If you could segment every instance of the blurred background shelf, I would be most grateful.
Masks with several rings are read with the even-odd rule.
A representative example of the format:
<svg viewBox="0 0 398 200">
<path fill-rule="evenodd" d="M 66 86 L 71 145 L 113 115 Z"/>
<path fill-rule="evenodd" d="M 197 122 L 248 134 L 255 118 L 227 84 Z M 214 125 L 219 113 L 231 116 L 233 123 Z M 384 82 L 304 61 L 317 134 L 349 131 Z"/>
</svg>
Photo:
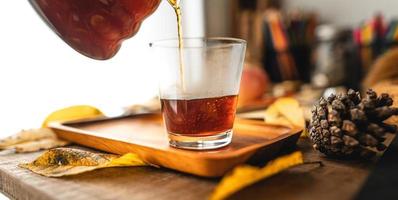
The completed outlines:
<svg viewBox="0 0 398 200">
<path fill-rule="evenodd" d="M 309 108 L 320 96 L 343 91 L 348 88 L 361 89 L 363 78 L 373 69 L 377 75 L 367 79 L 374 83 L 387 79 L 398 78 L 398 72 L 394 73 L 396 59 L 389 49 L 396 46 L 398 40 L 397 15 L 393 8 L 398 7 L 398 2 L 385 0 L 378 1 L 366 0 L 354 0 L 347 3 L 342 0 L 322 0 L 314 2 L 310 0 L 198 0 L 194 1 L 182 1 L 184 37 L 223 36 L 244 38 L 249 42 L 241 89 L 240 102 L 240 109 L 264 109 L 275 99 L 282 96 L 294 96 Z M 162 63 L 158 63 L 149 50 L 148 43 L 158 39 L 176 37 L 175 15 L 165 0 L 156 12 L 145 22 L 137 35 L 123 45 L 122 49 L 116 57 L 106 62 L 94 61 L 80 55 L 66 45 L 45 26 L 27 2 L 12 2 L 4 12 L 0 12 L 0 17 L 14 19 L 0 21 L 0 27 L 11 27 L 4 30 L 0 38 L 2 58 L 0 62 L 0 88 L 2 96 L 0 107 L 0 120 L 9 122 L 1 125 L 1 135 L 5 136 L 18 131 L 22 128 L 38 127 L 45 116 L 54 110 L 71 105 L 88 104 L 98 107 L 107 114 L 113 116 L 123 113 L 126 108 L 154 99 L 158 93 L 157 82 L 159 74 L 157 68 L 162 67 Z M 390 58 L 372 67 L 377 58 L 389 51 Z M 369 82 L 365 87 L 373 87 Z"/>
</svg>

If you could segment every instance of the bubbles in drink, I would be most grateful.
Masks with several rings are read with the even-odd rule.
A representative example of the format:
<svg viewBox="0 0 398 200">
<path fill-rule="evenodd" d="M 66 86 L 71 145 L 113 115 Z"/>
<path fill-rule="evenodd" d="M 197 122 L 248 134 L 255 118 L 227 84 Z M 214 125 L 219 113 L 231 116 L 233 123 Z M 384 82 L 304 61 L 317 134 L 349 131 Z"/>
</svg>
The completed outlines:
<svg viewBox="0 0 398 200">
<path fill-rule="evenodd" d="M 215 135 L 232 129 L 235 116 L 237 101 L 237 95 L 229 96 L 187 100 L 165 99 L 161 99 L 162 109 L 163 116 L 168 130 L 171 134 L 188 135 L 194 137 Z"/>
</svg>

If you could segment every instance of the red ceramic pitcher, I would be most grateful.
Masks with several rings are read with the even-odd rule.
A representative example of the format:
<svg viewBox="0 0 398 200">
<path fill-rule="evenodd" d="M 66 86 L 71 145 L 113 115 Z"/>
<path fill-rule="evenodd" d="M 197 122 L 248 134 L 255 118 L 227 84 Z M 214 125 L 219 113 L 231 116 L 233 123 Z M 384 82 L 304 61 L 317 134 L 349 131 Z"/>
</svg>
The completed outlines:
<svg viewBox="0 0 398 200">
<path fill-rule="evenodd" d="M 143 20 L 155 11 L 160 4 L 160 0 L 29 0 L 37 12 L 50 27 L 68 44 L 77 51 L 91 58 L 102 60 L 111 58 L 116 54 L 124 40 L 133 36 L 138 30 Z"/>
</svg>

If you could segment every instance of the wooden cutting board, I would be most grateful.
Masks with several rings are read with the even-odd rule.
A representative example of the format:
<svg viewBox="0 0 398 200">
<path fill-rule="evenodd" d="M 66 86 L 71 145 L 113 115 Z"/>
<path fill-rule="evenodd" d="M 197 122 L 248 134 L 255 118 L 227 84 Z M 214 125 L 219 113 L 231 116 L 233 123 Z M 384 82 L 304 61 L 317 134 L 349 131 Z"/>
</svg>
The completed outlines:
<svg viewBox="0 0 398 200">
<path fill-rule="evenodd" d="M 159 166 L 183 172 L 206 177 L 217 177 L 222 176 L 237 165 L 242 164 L 250 160 L 266 160 L 278 153 L 280 149 L 290 147 L 295 145 L 301 133 L 300 129 L 291 128 L 280 126 L 268 125 L 261 121 L 237 119 L 234 126 L 234 136 L 230 145 L 221 149 L 202 151 L 194 151 L 177 149 L 169 146 L 167 135 L 161 116 L 157 114 L 141 114 L 114 118 L 105 118 L 86 121 L 78 121 L 63 123 L 52 123 L 50 126 L 61 139 L 67 140 L 85 146 L 116 154 L 135 153 L 147 162 Z"/>
</svg>

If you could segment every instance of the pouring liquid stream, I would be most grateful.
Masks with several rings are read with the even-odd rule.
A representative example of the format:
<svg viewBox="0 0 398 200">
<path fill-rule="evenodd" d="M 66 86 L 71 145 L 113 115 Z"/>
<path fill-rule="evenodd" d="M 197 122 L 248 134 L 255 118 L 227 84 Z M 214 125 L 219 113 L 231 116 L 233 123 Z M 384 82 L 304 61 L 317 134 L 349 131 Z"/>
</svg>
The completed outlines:
<svg viewBox="0 0 398 200">
<path fill-rule="evenodd" d="M 177 19 L 178 37 L 179 57 L 179 61 L 180 83 L 182 88 L 182 92 L 185 93 L 186 90 L 184 77 L 185 77 L 184 73 L 185 69 L 184 65 L 183 46 L 184 46 L 183 42 L 182 23 L 182 14 L 180 4 L 180 0 L 168 0 L 169 4 L 170 3 L 174 10 L 176 14 Z"/>
</svg>

